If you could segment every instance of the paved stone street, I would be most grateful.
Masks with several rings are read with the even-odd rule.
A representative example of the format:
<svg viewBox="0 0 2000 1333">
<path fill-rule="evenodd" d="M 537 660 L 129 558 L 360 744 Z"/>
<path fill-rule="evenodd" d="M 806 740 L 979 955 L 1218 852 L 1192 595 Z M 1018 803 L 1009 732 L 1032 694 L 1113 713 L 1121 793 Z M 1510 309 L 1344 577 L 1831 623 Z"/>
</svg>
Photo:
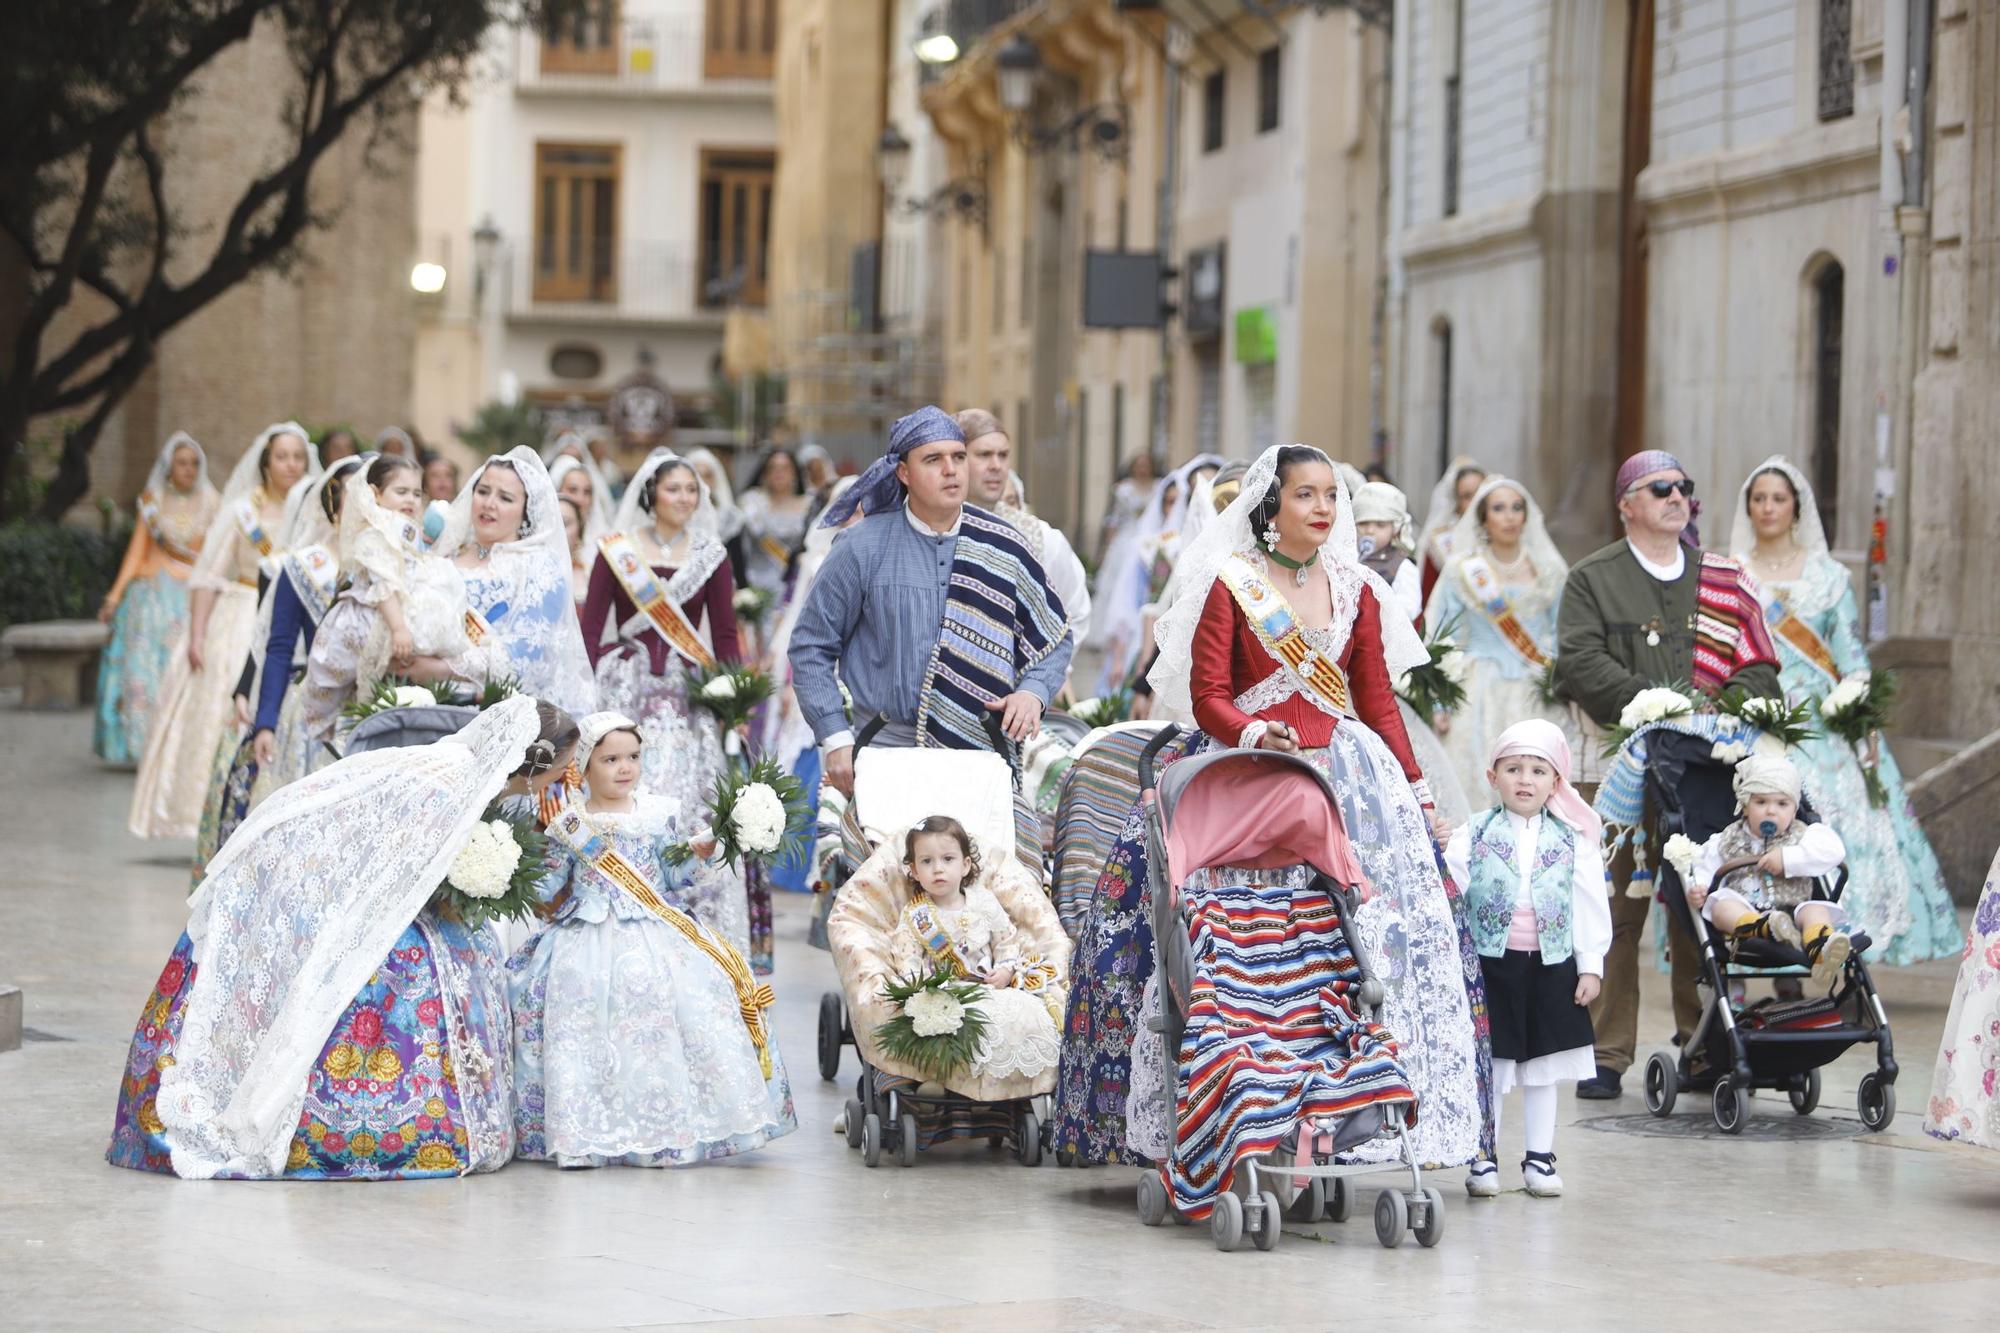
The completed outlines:
<svg viewBox="0 0 2000 1333">
<path fill-rule="evenodd" d="M 844 1092 L 817 1079 L 812 1059 L 816 1002 L 834 976 L 826 956 L 805 946 L 803 902 L 780 903 L 779 1026 L 803 1129 L 763 1152 L 693 1170 L 569 1172 L 529 1163 L 467 1180 L 375 1185 L 192 1183 L 112 1169 L 103 1162 L 119 1070 L 137 1008 L 181 927 L 188 845 L 139 843 L 123 830 L 131 776 L 102 769 L 88 756 L 88 717 L 0 712 L 0 805 L 12 813 L 0 890 L 0 981 L 25 988 L 28 1044 L 0 1058 L 0 1327 L 24 1329 L 562 1329 L 735 1321 L 744 1329 L 926 1330 L 1501 1327 L 1689 1328 L 1704 1320 L 1783 1322 L 1816 1329 L 1990 1327 L 2000 1298 L 2000 1156 L 1947 1148 L 1921 1136 L 1919 1119 L 1954 966 L 1879 971 L 1902 1059 L 1901 1113 L 1889 1134 L 1865 1134 L 1852 1107 L 1865 1055 L 1833 1066 L 1809 1137 L 1782 1098 L 1761 1094 L 1743 1140 L 1713 1137 L 1704 1098 L 1686 1099 L 1668 1134 L 1646 1119 L 1636 1090 L 1614 1105 L 1564 1102 L 1558 1146 L 1569 1197 L 1534 1201 L 1518 1190 L 1518 1141 L 1502 1167 L 1510 1193 L 1475 1205 L 1446 1177 L 1447 1234 L 1438 1249 L 1381 1250 L 1363 1211 L 1347 1224 L 1290 1225 L 1277 1253 L 1217 1253 L 1205 1228 L 1145 1230 L 1135 1221 L 1130 1170 L 1026 1170 L 981 1145 L 927 1153 L 913 1169 L 867 1169 L 831 1130 Z M 1664 977 L 1649 976 L 1642 1044 L 1667 1035 Z"/>
</svg>

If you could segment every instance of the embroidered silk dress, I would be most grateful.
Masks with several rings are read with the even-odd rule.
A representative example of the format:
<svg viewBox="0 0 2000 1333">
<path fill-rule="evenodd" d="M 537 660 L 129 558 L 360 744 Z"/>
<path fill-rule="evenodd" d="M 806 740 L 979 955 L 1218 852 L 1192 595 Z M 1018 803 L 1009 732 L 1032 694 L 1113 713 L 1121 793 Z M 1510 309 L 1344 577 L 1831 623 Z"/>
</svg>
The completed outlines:
<svg viewBox="0 0 2000 1333">
<path fill-rule="evenodd" d="M 541 887 L 543 899 L 560 903 L 552 924 L 525 943 L 508 964 L 515 1026 L 516 1121 L 522 1157 L 570 1166 L 683 1166 L 753 1150 L 796 1129 L 793 1101 L 774 1035 L 761 1058 L 741 1013 L 738 995 L 723 967 L 683 930 L 663 919 L 590 862 L 552 837 L 550 870 Z M 692 831 L 670 798 L 641 794 L 632 813 L 584 813 L 588 826 L 649 883 L 668 905 L 685 913 L 687 868 L 666 866 L 660 853 Z M 721 941 L 707 926 L 694 925 L 713 942 Z"/>
<path fill-rule="evenodd" d="M 713 715 L 688 701 L 688 665 L 637 607 L 602 554 L 594 566 L 582 617 L 584 640 L 594 664 L 601 706 L 637 720 L 642 738 L 643 787 L 670 799 L 698 823 L 725 766 L 724 743 Z M 719 662 L 741 661 L 733 602 L 734 582 L 719 542 L 696 536 L 685 567 L 653 566 L 653 573 Z M 768 973 L 772 954 L 768 888 L 753 905 L 743 873 L 719 864 L 700 868 L 685 893 L 694 914 Z"/>
<path fill-rule="evenodd" d="M 1543 667 L 1531 661 L 1496 623 L 1475 583 L 1467 555 L 1454 558 L 1435 586 L 1424 619 L 1433 635 L 1455 623 L 1453 637 L 1467 657 L 1466 698 L 1439 739 L 1462 789 L 1472 801 L 1482 801 L 1492 795 L 1485 774 L 1492 744 L 1509 725 L 1532 718 L 1543 718 L 1563 728 L 1575 753 L 1583 743 L 1567 707 L 1544 703 L 1539 685 Z M 1539 581 L 1525 585 L 1492 585 L 1491 591 L 1504 598 L 1514 621 L 1547 661 L 1554 661 L 1561 583 L 1545 590 Z"/>
<path fill-rule="evenodd" d="M 167 486 L 140 495 L 138 520 L 109 597 L 116 608 L 111 624 L 112 635 L 100 659 L 92 750 L 101 760 L 118 765 L 135 764 L 144 752 L 155 709 L 159 706 L 158 686 L 170 671 L 170 655 L 188 620 L 188 579 L 220 498 L 209 486 L 184 495 Z"/>
<path fill-rule="evenodd" d="M 1996 853 L 1974 914 L 1971 935 L 1963 957 L 1941 1041 L 1924 1126 L 1927 1134 L 2000 1150 L 2000 853 Z"/>
<path fill-rule="evenodd" d="M 978 883 L 963 890 L 963 904 L 956 910 L 940 909 L 924 896 L 903 909 L 889 947 L 898 976 L 921 977 L 942 963 L 963 979 L 978 982 L 1001 965 L 1014 971 L 1013 983 L 1002 988 L 983 984 L 978 1003 L 988 1026 L 981 1050 L 972 1063 L 972 1072 L 996 1077 L 1033 1076 L 1056 1066 L 1059 1056 L 1057 1018 L 1050 1010 L 1048 996 L 1062 993 L 1041 988 L 1054 980 L 1054 969 L 1029 953 L 1019 931 L 992 892 Z M 948 951 L 926 941 L 938 936 L 948 943 Z"/>
</svg>

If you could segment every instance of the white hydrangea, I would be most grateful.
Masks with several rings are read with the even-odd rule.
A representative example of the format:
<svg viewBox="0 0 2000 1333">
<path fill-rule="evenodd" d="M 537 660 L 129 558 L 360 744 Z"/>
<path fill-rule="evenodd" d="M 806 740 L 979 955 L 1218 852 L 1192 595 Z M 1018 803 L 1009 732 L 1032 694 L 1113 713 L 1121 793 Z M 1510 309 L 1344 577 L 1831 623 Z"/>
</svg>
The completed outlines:
<svg viewBox="0 0 2000 1333">
<path fill-rule="evenodd" d="M 1869 684 L 1867 675 L 1858 673 L 1840 682 L 1823 700 L 1820 707 L 1822 715 L 1829 718 L 1837 717 L 1858 705 L 1867 695 Z"/>
<path fill-rule="evenodd" d="M 1654 687 L 1640 691 L 1621 711 L 1619 722 L 1621 727 L 1633 729 L 1672 717 L 1692 714 L 1694 710 L 1693 702 L 1678 691 L 1663 687 Z"/>
<path fill-rule="evenodd" d="M 725 674 L 716 676 L 704 685 L 701 690 L 702 696 L 709 699 L 733 699 L 737 693 L 735 681 L 731 676 Z"/>
<path fill-rule="evenodd" d="M 394 688 L 391 705 L 398 708 L 435 706 L 438 700 L 432 691 L 422 686 L 405 685 Z"/>
<path fill-rule="evenodd" d="M 781 843 L 787 826 L 787 813 L 783 802 L 774 789 L 766 783 L 752 782 L 740 790 L 730 812 L 730 819 L 738 847 L 753 855 L 767 855 L 777 850 Z"/>
<path fill-rule="evenodd" d="M 1762 723 L 1784 720 L 1789 711 L 1788 705 L 1782 700 L 1758 696 L 1745 699 L 1742 705 L 1742 714 L 1746 720 Z"/>
<path fill-rule="evenodd" d="M 904 1013 L 911 1019 L 913 1031 L 919 1036 L 943 1036 L 955 1033 L 962 1027 L 964 1020 L 964 1007 L 956 997 L 943 990 L 933 988 L 916 991 L 903 1004 Z"/>
<path fill-rule="evenodd" d="M 1699 850 L 1699 844 L 1685 834 L 1675 834 L 1666 840 L 1662 850 L 1663 858 L 1675 868 L 1684 883 L 1690 879 L 1695 858 Z"/>
<path fill-rule="evenodd" d="M 757 608 L 761 603 L 760 594 L 753 588 L 744 588 L 736 591 L 733 600 L 733 607 L 739 612 L 745 612 Z"/>
<path fill-rule="evenodd" d="M 475 825 L 470 835 L 455 857 L 449 875 L 450 883 L 469 898 L 498 899 L 506 893 L 520 858 L 520 848 L 505 820 L 494 820 L 487 823 Z"/>
<path fill-rule="evenodd" d="M 1463 684 L 1469 672 L 1469 661 L 1467 655 L 1461 650 L 1455 647 L 1449 647 L 1438 660 L 1438 667 L 1446 679 L 1456 684 Z"/>
</svg>

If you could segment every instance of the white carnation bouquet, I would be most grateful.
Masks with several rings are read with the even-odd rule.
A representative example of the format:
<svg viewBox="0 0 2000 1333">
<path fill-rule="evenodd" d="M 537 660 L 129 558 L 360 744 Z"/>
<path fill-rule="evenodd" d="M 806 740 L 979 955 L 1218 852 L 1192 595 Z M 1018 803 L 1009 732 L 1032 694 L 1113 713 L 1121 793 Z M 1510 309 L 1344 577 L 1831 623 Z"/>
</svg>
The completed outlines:
<svg viewBox="0 0 2000 1333">
<path fill-rule="evenodd" d="M 771 677 L 753 667 L 717 663 L 711 668 L 691 668 L 688 673 L 689 701 L 714 716 L 725 739 L 726 748 L 733 754 L 736 748 L 728 743 L 739 727 L 748 722 L 757 707 L 772 697 L 774 688 Z"/>
<path fill-rule="evenodd" d="M 446 878 L 432 898 L 440 913 L 476 929 L 490 921 L 532 916 L 540 902 L 535 889 L 543 873 L 546 838 L 529 819 L 509 817 L 496 806 L 488 810 L 456 854 Z"/>
<path fill-rule="evenodd" d="M 1678 688 L 1662 686 L 1643 688 L 1623 707 L 1616 725 L 1606 730 L 1603 753 L 1606 757 L 1613 756 L 1638 732 L 1649 726 L 1674 718 L 1692 716 L 1696 711 L 1696 704 L 1689 694 Z"/>
<path fill-rule="evenodd" d="M 1873 808 L 1885 808 L 1888 795 L 1879 773 L 1880 742 L 1878 733 L 1889 725 L 1897 690 L 1895 676 L 1887 671 L 1859 671 L 1840 681 L 1820 702 L 1818 711 L 1828 731 L 1848 743 L 1860 760 L 1868 797 Z"/>
<path fill-rule="evenodd" d="M 732 764 L 718 780 L 709 804 L 710 827 L 722 856 L 732 864 L 745 860 L 766 863 L 787 861 L 804 853 L 812 822 L 801 783 L 773 760 L 765 759 L 750 765 Z"/>
<path fill-rule="evenodd" d="M 925 975 L 884 986 L 884 995 L 899 1013 L 875 1028 L 875 1038 L 885 1056 L 937 1079 L 945 1079 L 972 1065 L 986 1041 L 987 1023 L 978 1003 L 982 984 L 958 978 L 950 969 L 941 967 Z"/>
</svg>

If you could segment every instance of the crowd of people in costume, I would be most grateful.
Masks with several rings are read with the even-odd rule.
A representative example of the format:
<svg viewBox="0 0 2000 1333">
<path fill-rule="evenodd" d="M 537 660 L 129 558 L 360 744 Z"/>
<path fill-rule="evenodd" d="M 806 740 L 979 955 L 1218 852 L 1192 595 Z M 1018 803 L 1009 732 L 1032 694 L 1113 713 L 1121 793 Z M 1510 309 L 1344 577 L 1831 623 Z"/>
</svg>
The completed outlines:
<svg viewBox="0 0 2000 1333">
<path fill-rule="evenodd" d="M 926 407 L 895 422 L 883 457 L 845 477 L 821 449 L 764 449 L 741 475 L 708 450 L 656 449 L 631 471 L 579 433 L 489 458 L 464 479 L 392 428 L 367 453 L 283 421 L 260 433 L 217 492 L 200 444 L 179 433 L 162 446 L 113 592 L 94 745 L 106 761 L 137 764 L 131 831 L 198 840 L 188 923 L 143 1010 L 120 1087 L 111 1161 L 191 1177 L 398 1178 L 491 1171 L 515 1156 L 567 1166 L 673 1166 L 756 1149 L 797 1127 L 772 1025 L 773 886 L 806 888 L 818 863 L 725 856 L 704 804 L 733 767 L 762 756 L 797 778 L 860 870 L 828 927 L 838 952 L 870 960 L 868 1005 L 933 966 L 972 988 L 991 1028 L 970 1067 L 983 1088 L 1049 1088 L 1050 1142 L 1065 1163 L 1186 1166 L 1170 1108 L 1183 1055 L 1165 1042 L 1152 896 L 1158 877 L 1129 727 L 1177 723 L 1160 768 L 1230 747 L 1294 756 L 1326 779 L 1359 888 L 1346 946 L 1383 985 L 1380 1023 L 1343 1026 L 1354 1095 L 1408 1107 L 1412 1160 L 1465 1171 L 1472 1197 L 1497 1194 L 1501 1097 L 1520 1086 L 1526 1192 L 1557 1196 L 1556 1088 L 1615 1099 L 1636 1053 L 1642 938 L 1666 841 L 1651 808 L 1628 812 L 1596 756 L 1642 694 L 1677 685 L 1698 713 L 1741 695 L 1813 705 L 1870 671 L 1847 570 L 1830 555 L 1807 478 L 1780 457 L 1757 466 L 1738 495 L 1727 554 L 1698 546 L 1694 479 L 1663 451 L 1626 460 L 1614 496 L 1623 537 L 1569 567 L 1526 485 L 1461 458 L 1448 467 L 1420 529 L 1401 490 L 1301 444 L 1159 470 L 1143 456 L 1116 485 L 1090 573 L 1067 534 L 1034 514 L 998 418 Z M 1817 735 L 1737 764 L 1740 817 L 1694 858 L 1688 901 L 1727 937 L 1797 944 L 1821 989 L 1853 955 L 1896 964 L 1956 955 L 1963 943 L 1948 893 L 1885 747 Z M 1012 856 L 984 855 L 971 810 L 918 809 L 873 843 L 853 802 L 859 751 L 997 752 L 1011 775 Z M 2000 993 L 2000 892 L 1987 885 L 1925 1122 L 1935 1134 L 2000 1147 L 1992 1028 Z M 532 931 L 469 922 L 444 889 L 510 821 L 535 828 Z M 1313 869 L 1202 870 L 1178 890 L 1224 914 L 1265 893 L 1308 938 Z M 423 746 L 351 748 L 359 717 L 458 693 L 483 703 L 464 729 Z M 763 674 L 771 697 L 730 727 L 698 696 L 737 667 Z M 1057 747 L 1063 806 L 1053 814 L 1027 775 L 1049 762 L 1048 713 L 1090 713 L 1089 735 Z M 1666 933 L 1679 1040 L 1695 1026 L 1694 946 L 1676 920 Z M 1275 1100 L 1307 1141 L 1325 1079 Z M 1841 864 L 1851 876 L 1837 907 L 1799 888 Z M 1202 1151 L 1230 1160 L 1254 1148 L 1211 1123 Z M 1459 686 L 1448 705 L 1409 683 L 1428 672 Z M 1079 702 L 1078 645 L 1105 707 Z M 925 1146 L 984 1122 L 923 1126 Z"/>
</svg>

